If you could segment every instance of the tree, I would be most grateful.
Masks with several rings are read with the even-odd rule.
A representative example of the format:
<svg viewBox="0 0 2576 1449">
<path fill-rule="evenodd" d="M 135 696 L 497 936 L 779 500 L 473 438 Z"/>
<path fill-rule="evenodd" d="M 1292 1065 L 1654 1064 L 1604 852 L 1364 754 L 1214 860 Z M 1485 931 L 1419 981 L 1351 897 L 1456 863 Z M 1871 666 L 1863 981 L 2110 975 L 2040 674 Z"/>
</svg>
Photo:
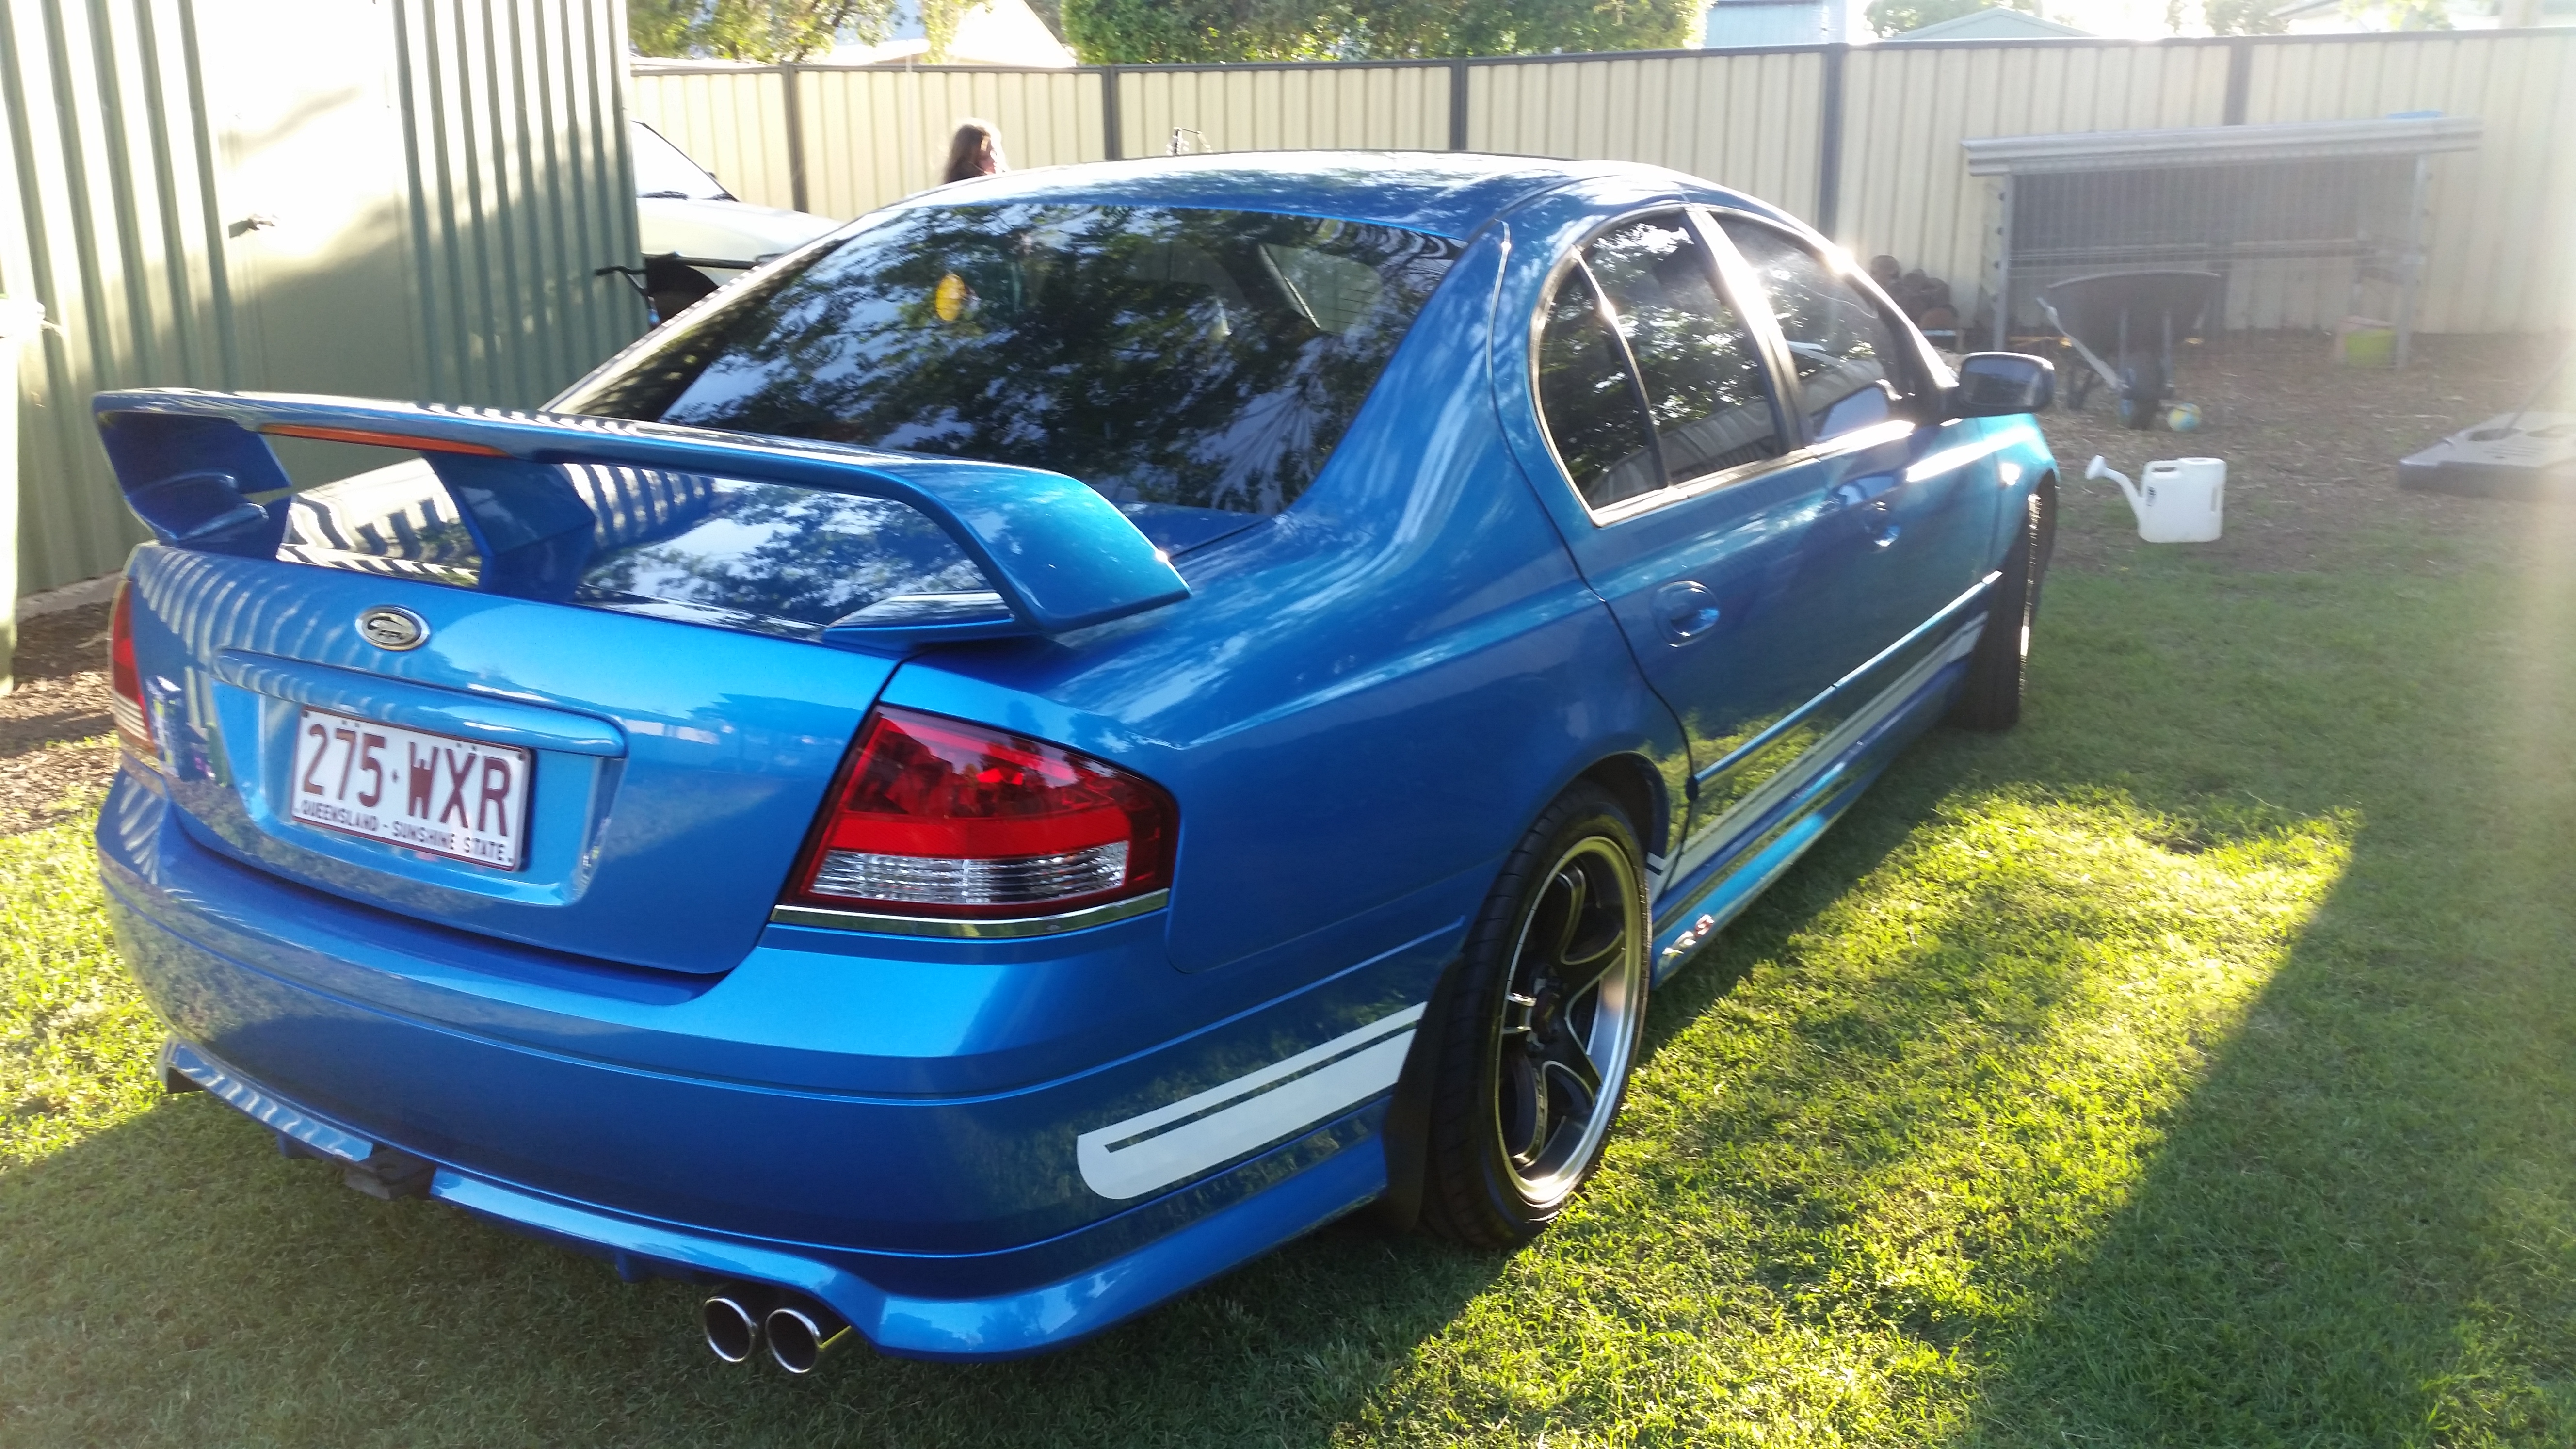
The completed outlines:
<svg viewBox="0 0 2576 1449">
<path fill-rule="evenodd" d="M 1685 45 L 1699 16 L 1699 0 L 1061 0 L 1065 38 L 1084 62 L 1095 64 L 1320 59 L 1385 59 L 1668 48 Z"/>
<path fill-rule="evenodd" d="M 2282 0 L 2205 0 L 2204 17 L 2212 33 L 2219 36 L 2239 35 L 2280 34 L 2286 31 L 2286 21 L 2278 12 L 2282 7 Z"/>
<path fill-rule="evenodd" d="M 2345 0 L 2343 8 L 2346 15 L 2379 29 L 2395 31 L 2448 30 L 2453 28 L 2448 0 Z"/>
<path fill-rule="evenodd" d="M 830 50 L 842 38 L 869 45 L 881 42 L 891 30 L 896 0 L 629 0 L 629 39 L 639 55 L 678 58 L 720 58 L 772 64 L 801 61 Z M 944 0 L 952 10 L 957 0 Z"/>
<path fill-rule="evenodd" d="M 1323 36 L 1329 0 L 1065 0 L 1061 7 L 1065 39 L 1083 63 L 1126 64 L 1330 58 Z"/>
<path fill-rule="evenodd" d="M 1990 8 L 2010 8 L 2036 15 L 2040 13 L 2039 0 L 1874 0 L 1866 9 L 1866 20 L 1879 37 L 1888 37 Z"/>
</svg>

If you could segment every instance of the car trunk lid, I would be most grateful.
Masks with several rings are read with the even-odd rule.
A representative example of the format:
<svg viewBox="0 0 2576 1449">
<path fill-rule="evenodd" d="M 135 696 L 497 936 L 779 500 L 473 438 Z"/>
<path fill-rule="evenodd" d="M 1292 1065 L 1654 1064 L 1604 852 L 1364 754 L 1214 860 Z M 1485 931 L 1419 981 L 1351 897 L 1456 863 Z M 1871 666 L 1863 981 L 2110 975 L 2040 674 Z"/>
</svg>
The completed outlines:
<svg viewBox="0 0 2576 1449">
<path fill-rule="evenodd" d="M 1148 542 L 1097 494 L 1053 475 L 681 434 L 683 430 L 522 415 L 466 418 L 381 405 L 132 393 L 100 399 L 103 427 L 129 497 L 163 544 L 136 553 L 132 628 L 154 740 L 190 836 L 235 860 L 367 905 L 554 950 L 648 968 L 699 973 L 726 970 L 755 942 L 851 738 L 905 652 L 929 641 L 1076 628 L 1187 592 Z M 419 448 L 428 459 L 294 495 L 257 432 L 285 431 Z"/>
</svg>

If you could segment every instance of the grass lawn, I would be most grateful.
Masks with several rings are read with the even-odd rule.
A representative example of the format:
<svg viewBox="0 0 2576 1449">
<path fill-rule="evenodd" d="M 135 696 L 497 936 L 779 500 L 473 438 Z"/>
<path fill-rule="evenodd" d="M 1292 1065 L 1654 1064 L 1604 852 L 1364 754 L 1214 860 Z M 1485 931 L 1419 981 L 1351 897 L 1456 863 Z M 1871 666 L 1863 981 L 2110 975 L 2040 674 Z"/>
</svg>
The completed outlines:
<svg viewBox="0 0 2576 1449">
<path fill-rule="evenodd" d="M 1073 1352 L 991 1367 L 841 1359 L 810 1381 L 716 1364 L 695 1341 L 690 1289 L 619 1284 L 605 1266 L 492 1230 L 442 1206 L 366 1200 L 203 1095 L 156 1102 L 143 1081 L 153 1034 L 102 939 L 77 825 L 0 841 L 0 1436 L 9 1444 L 1326 1444 L 2563 1445 L 2576 1441 L 2576 778 L 2576 512 L 2498 511 L 2502 526 L 2438 536 L 2362 525 L 2293 571 L 2119 542 L 2126 513 L 2098 487 L 2071 496 L 2066 525 L 2095 559 L 2050 581 L 2027 723 L 2001 738 L 1936 733 L 1655 1003 L 1648 1060 L 1605 1173 L 1555 1232 L 1509 1258 L 1336 1226 Z M 2248 496 L 2230 530 L 2263 528 L 2261 498 Z"/>
</svg>

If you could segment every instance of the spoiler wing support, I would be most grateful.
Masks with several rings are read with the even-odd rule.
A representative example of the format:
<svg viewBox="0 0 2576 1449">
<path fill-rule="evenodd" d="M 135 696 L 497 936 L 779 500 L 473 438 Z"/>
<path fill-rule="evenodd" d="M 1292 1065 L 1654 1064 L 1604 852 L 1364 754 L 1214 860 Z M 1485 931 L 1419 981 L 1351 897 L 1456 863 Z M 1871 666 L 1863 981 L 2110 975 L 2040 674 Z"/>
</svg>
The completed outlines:
<svg viewBox="0 0 2576 1449">
<path fill-rule="evenodd" d="M 786 485 L 885 499 L 911 506 L 941 527 L 985 574 L 1009 618 L 943 623 L 909 618 L 878 630 L 856 616 L 826 632 L 826 642 L 881 646 L 1019 632 L 1058 635 L 1187 598 L 1190 588 L 1155 546 L 1101 494 L 1065 475 L 1007 464 L 905 455 L 835 444 L 573 415 L 307 396 L 148 389 L 98 394 L 92 404 L 103 442 L 129 506 L 165 545 L 257 557 L 273 556 L 284 536 L 292 486 L 266 438 L 284 436 L 405 449 L 420 453 L 453 497 L 484 558 L 483 589 L 523 597 L 569 599 L 587 560 L 593 515 L 560 470 L 563 465 L 595 464 Z"/>
</svg>

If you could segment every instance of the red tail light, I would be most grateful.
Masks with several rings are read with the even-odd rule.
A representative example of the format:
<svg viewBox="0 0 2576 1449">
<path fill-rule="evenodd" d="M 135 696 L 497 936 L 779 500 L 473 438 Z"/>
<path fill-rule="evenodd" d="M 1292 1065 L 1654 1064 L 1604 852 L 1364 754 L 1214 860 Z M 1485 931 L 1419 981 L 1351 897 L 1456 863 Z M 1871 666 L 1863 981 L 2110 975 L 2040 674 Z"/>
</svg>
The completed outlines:
<svg viewBox="0 0 2576 1449">
<path fill-rule="evenodd" d="M 881 707 L 872 715 L 796 869 L 786 900 L 792 904 L 940 917 L 985 918 L 1051 914 L 1140 895 L 1169 885 L 1177 812 L 1166 792 L 1137 775 L 1054 745 L 952 719 Z"/>
<path fill-rule="evenodd" d="M 111 606 L 110 629 L 111 712 L 117 732 L 125 744 L 148 761 L 157 755 L 143 693 L 133 637 L 131 587 L 130 581 L 120 581 Z"/>
</svg>

